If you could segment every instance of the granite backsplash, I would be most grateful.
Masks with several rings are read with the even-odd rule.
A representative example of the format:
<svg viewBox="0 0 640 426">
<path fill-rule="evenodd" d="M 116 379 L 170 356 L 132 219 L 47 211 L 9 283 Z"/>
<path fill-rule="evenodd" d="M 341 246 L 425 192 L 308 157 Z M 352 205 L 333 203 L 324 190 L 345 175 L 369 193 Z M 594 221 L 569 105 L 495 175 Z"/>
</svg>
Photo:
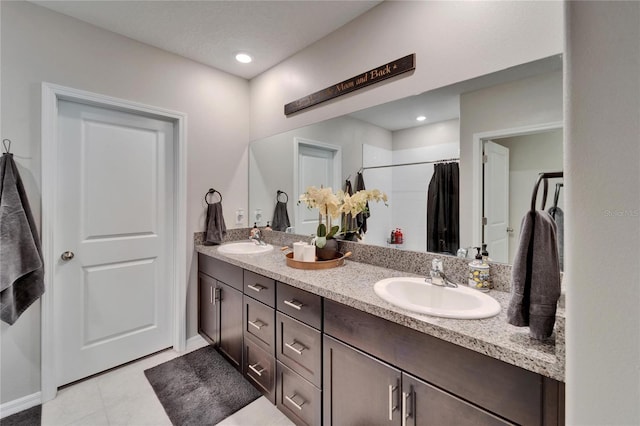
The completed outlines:
<svg viewBox="0 0 640 426">
<path fill-rule="evenodd" d="M 339 240 L 339 248 L 342 253 L 351 252 L 351 260 L 395 270 L 427 276 L 431 267 L 432 259 L 439 258 L 443 260 L 445 274 L 454 282 L 465 284 L 467 281 L 470 259 L 464 259 L 453 256 L 439 255 L 432 253 L 411 251 Z M 494 290 L 510 292 L 511 265 L 489 262 Z M 263 240 L 277 247 L 287 246 L 291 247 L 295 241 L 310 241 L 309 236 L 292 234 L 276 231 L 263 231 Z M 248 239 L 250 228 L 228 229 L 223 242 L 227 242 Z M 196 232 L 194 236 L 194 244 L 202 244 L 204 237 L 204 232 Z"/>
</svg>

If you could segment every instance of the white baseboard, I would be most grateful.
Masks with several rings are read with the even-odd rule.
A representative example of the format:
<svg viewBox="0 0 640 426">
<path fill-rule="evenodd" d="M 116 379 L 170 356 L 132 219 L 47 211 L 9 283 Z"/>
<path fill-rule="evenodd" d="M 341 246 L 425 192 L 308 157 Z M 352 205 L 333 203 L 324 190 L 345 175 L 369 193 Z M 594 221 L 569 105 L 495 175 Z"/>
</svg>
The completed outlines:
<svg viewBox="0 0 640 426">
<path fill-rule="evenodd" d="M 4 418 L 11 415 L 38 405 L 41 404 L 42 399 L 41 396 L 41 392 L 37 392 L 32 394 L 4 403 L 0 405 L 0 418 Z"/>
<path fill-rule="evenodd" d="M 186 340 L 186 350 L 184 351 L 189 352 L 195 350 L 208 345 L 209 344 L 203 337 L 198 334 Z"/>
</svg>

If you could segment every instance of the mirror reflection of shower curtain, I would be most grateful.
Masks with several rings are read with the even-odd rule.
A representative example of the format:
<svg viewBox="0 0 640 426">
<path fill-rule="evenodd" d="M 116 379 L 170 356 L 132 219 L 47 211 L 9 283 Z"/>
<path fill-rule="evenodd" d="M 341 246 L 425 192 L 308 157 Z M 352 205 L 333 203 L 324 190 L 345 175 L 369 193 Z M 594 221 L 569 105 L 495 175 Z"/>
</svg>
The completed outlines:
<svg viewBox="0 0 640 426">
<path fill-rule="evenodd" d="M 434 173 L 428 187 L 427 200 L 427 251 L 445 253 L 455 255 L 459 245 L 459 168 L 458 163 L 453 162 L 434 165 Z"/>
</svg>

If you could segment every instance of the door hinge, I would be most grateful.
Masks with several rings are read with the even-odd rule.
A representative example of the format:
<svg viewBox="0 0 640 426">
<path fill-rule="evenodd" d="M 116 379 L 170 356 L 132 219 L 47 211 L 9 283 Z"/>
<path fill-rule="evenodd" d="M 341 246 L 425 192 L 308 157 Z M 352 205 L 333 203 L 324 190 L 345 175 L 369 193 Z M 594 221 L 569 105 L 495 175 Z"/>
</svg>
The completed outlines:
<svg viewBox="0 0 640 426">
<path fill-rule="evenodd" d="M 486 226 L 488 223 L 488 219 L 485 217 L 483 217 L 482 220 L 482 225 Z"/>
<path fill-rule="evenodd" d="M 483 164 L 488 163 L 488 155 L 484 154 L 482 157 L 482 160 Z"/>
</svg>

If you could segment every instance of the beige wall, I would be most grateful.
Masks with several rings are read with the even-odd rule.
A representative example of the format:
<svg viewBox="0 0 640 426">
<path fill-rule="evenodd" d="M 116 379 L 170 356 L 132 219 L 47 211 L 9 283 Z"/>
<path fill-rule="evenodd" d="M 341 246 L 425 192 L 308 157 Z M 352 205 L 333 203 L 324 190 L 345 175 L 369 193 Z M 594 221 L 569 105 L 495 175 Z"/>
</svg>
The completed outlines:
<svg viewBox="0 0 640 426">
<path fill-rule="evenodd" d="M 565 197 L 566 205 L 565 279 L 567 283 L 567 372 L 567 425 L 639 425 L 640 421 L 640 110 L 640 2 L 567 2 L 566 90 Z"/>
<path fill-rule="evenodd" d="M 523 2 L 389 1 L 384 2 L 328 36 L 257 77 L 251 81 L 251 140 L 257 139 L 331 118 L 382 103 L 402 98 L 520 64 L 563 52 L 563 25 L 562 2 Z M 283 105 L 345 79 L 411 53 L 416 53 L 416 72 L 362 90 L 288 117 L 283 114 Z"/>
<path fill-rule="evenodd" d="M 193 232 L 202 228 L 204 221 L 202 198 L 208 187 L 214 187 L 224 194 L 225 220 L 233 225 L 233 209 L 247 206 L 247 146 L 249 138 L 249 86 L 247 81 L 180 57 L 84 23 L 27 2 L 2 2 L 1 7 L 1 67 L 2 137 L 13 140 L 12 150 L 18 163 L 37 223 L 41 218 L 40 85 L 44 81 L 187 113 L 187 162 L 188 172 L 187 241 L 192 241 Z M 40 303 L 35 303 L 11 328 L 2 322 L 0 403 L 4 403 L 40 391 Z M 187 304 L 188 337 L 196 334 L 196 284 L 192 248 L 186 253 L 189 264 L 189 288 Z"/>
</svg>

